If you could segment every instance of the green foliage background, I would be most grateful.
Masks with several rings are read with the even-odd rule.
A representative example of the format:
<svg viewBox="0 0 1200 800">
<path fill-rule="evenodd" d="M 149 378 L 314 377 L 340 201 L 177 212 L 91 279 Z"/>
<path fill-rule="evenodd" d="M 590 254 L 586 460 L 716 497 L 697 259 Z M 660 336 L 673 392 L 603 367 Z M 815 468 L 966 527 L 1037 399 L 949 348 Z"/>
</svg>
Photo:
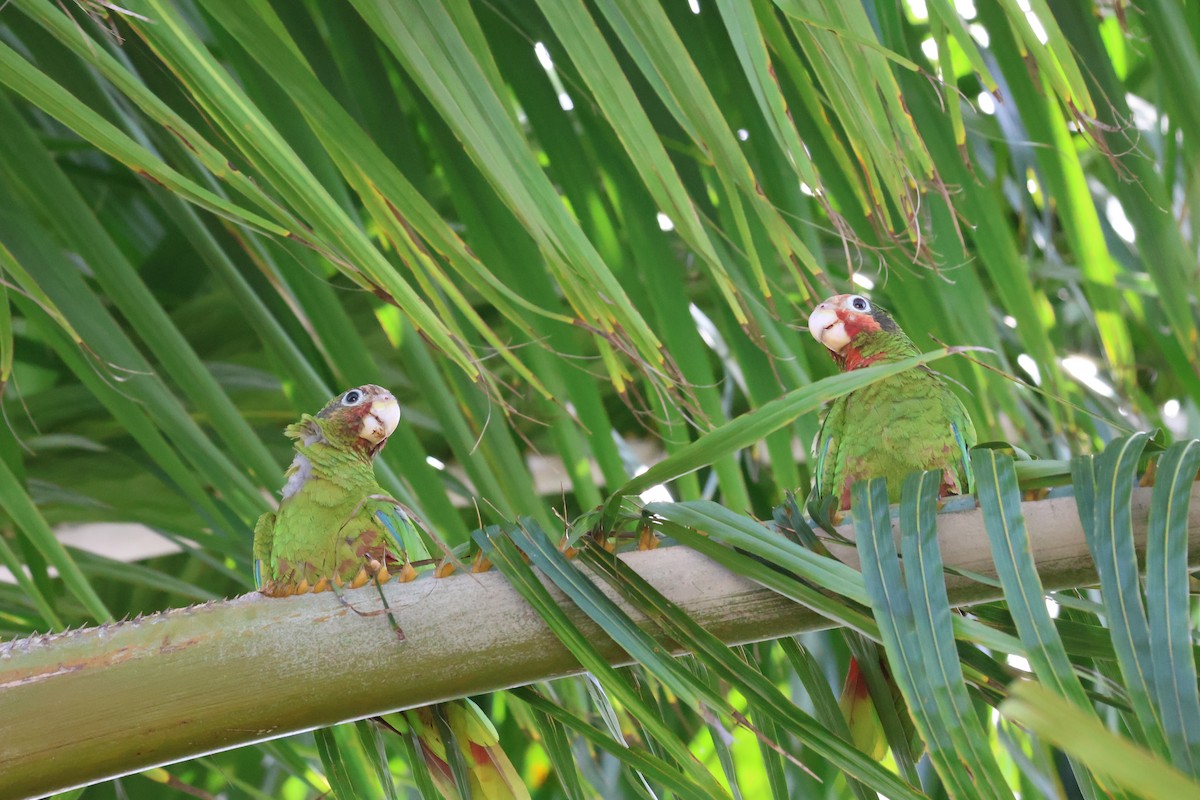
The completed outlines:
<svg viewBox="0 0 1200 800">
<path fill-rule="evenodd" d="M 993 2 L 788 0 L 648 2 L 136 0 L 123 5 L 8 0 L 0 12 L 0 370 L 6 424 L 0 430 L 0 561 L 18 578 L 0 585 L 0 637 L 58 629 L 250 591 L 250 528 L 277 488 L 289 454 L 281 427 L 349 385 L 378 382 L 397 392 L 406 415 L 383 457 L 383 483 L 455 545 L 476 528 L 526 515 L 552 535 L 650 465 L 646 451 L 674 453 L 704 433 L 832 373 L 832 364 L 801 328 L 815 301 L 856 287 L 890 309 L 923 350 L 942 342 L 990 349 L 937 364 L 959 383 L 983 440 L 1010 440 L 1034 456 L 1059 460 L 1094 451 L 1118 434 L 1164 426 L 1168 440 L 1200 432 L 1196 245 L 1200 67 L 1200 20 L 1192 3 Z M 714 500 L 733 512 L 767 519 L 788 490 L 804 489 L 817 414 L 810 410 L 742 450 L 723 450 L 666 486 L 675 501 Z M 643 690 L 724 791 L 838 797 L 866 791 L 839 778 L 846 763 L 797 749 L 812 775 L 770 754 L 743 728 L 728 740 L 669 692 Z M 313 738 L 302 737 L 195 761 L 122 783 L 138 796 L 182 797 L 183 782 L 209 795 L 311 797 L 329 788 Z M 521 701 L 497 698 L 492 709 L 540 797 L 647 792 L 619 758 L 592 751 Z M 820 703 L 795 675 L 838 677 L 848 652 L 838 634 L 752 649 L 764 675 L 806 706 Z M 180 553 L 128 564 L 57 542 L 53 524 L 142 522 L 180 546 Z M 988 736 L 1005 781 L 1028 797 L 1062 791 L 1049 750 L 1009 725 L 991 721 Z M 550 704 L 602 728 L 604 702 L 582 684 L 556 684 Z M 562 458 L 562 491 L 535 486 L 525 458 L 536 452 Z M 372 763 L 355 734 L 338 728 L 321 745 L 363 766 Z M 611 724 L 669 760 L 618 702 Z M 1063 605 L 1096 627 L 1098 607 L 1082 595 Z M 127 791 L 110 784 L 82 791 L 90 799 Z M 575 752 L 580 774 L 561 774 Z"/>
</svg>

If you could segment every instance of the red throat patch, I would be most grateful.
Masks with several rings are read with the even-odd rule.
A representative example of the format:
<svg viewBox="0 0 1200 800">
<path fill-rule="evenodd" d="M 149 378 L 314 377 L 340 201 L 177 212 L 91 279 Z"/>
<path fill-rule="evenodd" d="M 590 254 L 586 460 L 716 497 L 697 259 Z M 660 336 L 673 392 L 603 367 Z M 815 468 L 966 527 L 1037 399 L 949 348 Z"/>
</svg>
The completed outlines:
<svg viewBox="0 0 1200 800">
<path fill-rule="evenodd" d="M 853 341 L 860 333 L 881 331 L 880 325 L 871 314 L 854 311 L 847 311 L 840 308 L 836 313 L 843 323 L 847 336 Z"/>
<path fill-rule="evenodd" d="M 880 359 L 883 354 L 878 354 L 865 358 L 860 352 L 855 342 L 859 335 L 866 332 L 874 332 L 882 330 L 879 324 L 869 313 L 863 313 L 838 309 L 837 314 L 839 319 L 843 324 L 849 342 L 843 349 L 841 353 L 830 352 L 835 361 L 844 372 L 865 367 L 870 365 Z"/>
<path fill-rule="evenodd" d="M 880 360 L 885 354 L 880 352 L 870 356 L 863 356 L 857 348 L 851 343 L 846 346 L 841 353 L 830 353 L 842 371 L 849 371 L 870 366 Z"/>
</svg>

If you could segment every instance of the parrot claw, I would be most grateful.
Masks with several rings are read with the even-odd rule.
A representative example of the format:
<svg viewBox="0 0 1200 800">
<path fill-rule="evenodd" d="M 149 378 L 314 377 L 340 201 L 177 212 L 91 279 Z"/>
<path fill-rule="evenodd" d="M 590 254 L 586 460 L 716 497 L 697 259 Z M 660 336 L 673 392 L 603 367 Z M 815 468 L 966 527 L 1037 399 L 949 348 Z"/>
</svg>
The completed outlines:
<svg viewBox="0 0 1200 800">
<path fill-rule="evenodd" d="M 577 555 L 578 551 L 575 547 L 570 544 L 568 535 L 564 534 L 560 539 L 558 546 L 559 551 L 563 553 L 566 558 L 571 559 Z"/>
<path fill-rule="evenodd" d="M 660 543 L 659 539 L 649 527 L 644 527 L 640 532 L 637 545 L 637 549 L 643 551 L 656 549 Z"/>
<path fill-rule="evenodd" d="M 370 580 L 370 576 L 367 571 L 367 567 L 363 567 L 349 584 L 349 588 L 354 589 L 360 588 L 366 584 Z"/>
<path fill-rule="evenodd" d="M 1138 486 L 1142 487 L 1154 486 L 1157 471 L 1158 459 L 1154 459 L 1149 463 L 1146 470 L 1140 478 Z"/>
</svg>

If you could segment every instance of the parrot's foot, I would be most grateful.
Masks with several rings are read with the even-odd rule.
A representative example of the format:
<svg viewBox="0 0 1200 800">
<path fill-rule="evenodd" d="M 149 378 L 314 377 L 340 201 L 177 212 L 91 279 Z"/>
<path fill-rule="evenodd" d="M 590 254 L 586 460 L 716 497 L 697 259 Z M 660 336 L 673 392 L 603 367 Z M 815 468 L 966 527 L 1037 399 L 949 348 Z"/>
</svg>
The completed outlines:
<svg viewBox="0 0 1200 800">
<path fill-rule="evenodd" d="M 589 534 L 593 542 L 607 552 L 611 553 L 615 551 L 617 544 L 617 536 L 615 535 L 599 531 L 594 531 Z"/>
<path fill-rule="evenodd" d="M 571 559 L 577 555 L 578 551 L 574 546 L 570 544 L 570 539 L 569 535 L 564 533 L 560 539 L 557 548 L 566 558 Z"/>
<path fill-rule="evenodd" d="M 348 588 L 353 589 L 358 589 L 365 585 L 370 581 L 372 574 L 368 572 L 367 567 L 363 566 L 348 585 Z"/>
<path fill-rule="evenodd" d="M 1154 485 L 1157 471 L 1158 459 L 1156 458 L 1149 462 L 1145 471 L 1139 480 L 1139 487 L 1149 487 Z"/>
<path fill-rule="evenodd" d="M 328 577 L 323 576 L 314 582 L 310 582 L 308 578 L 301 578 L 298 583 L 294 579 L 288 580 L 267 580 L 260 589 L 261 594 L 272 597 L 284 597 L 329 591 L 332 589 L 341 587 L 341 582 L 335 577 L 332 582 Z"/>
<path fill-rule="evenodd" d="M 355 580 L 365 572 L 369 581 L 372 577 L 377 585 L 387 584 L 394 576 L 400 583 L 412 582 L 419 575 L 411 562 L 405 559 L 397 571 L 393 573 L 388 570 L 386 565 L 375 559 L 371 559 L 363 568 Z"/>
<path fill-rule="evenodd" d="M 277 598 L 291 596 L 294 592 L 291 586 L 278 584 L 273 581 L 266 581 L 260 588 L 260 594 L 269 597 Z"/>
<path fill-rule="evenodd" d="M 655 549 L 660 545 L 660 540 L 649 526 L 643 526 L 639 534 L 637 545 L 637 550 L 650 550 Z"/>
<path fill-rule="evenodd" d="M 265 596 L 279 598 L 305 594 L 311 590 L 308 582 L 303 580 L 298 584 L 294 582 L 280 581 L 266 581 L 259 591 Z"/>
<path fill-rule="evenodd" d="M 585 536 L 595 545 L 610 553 L 614 552 L 617 543 L 616 536 L 611 532 L 601 527 L 597 526 L 590 529 Z"/>
</svg>

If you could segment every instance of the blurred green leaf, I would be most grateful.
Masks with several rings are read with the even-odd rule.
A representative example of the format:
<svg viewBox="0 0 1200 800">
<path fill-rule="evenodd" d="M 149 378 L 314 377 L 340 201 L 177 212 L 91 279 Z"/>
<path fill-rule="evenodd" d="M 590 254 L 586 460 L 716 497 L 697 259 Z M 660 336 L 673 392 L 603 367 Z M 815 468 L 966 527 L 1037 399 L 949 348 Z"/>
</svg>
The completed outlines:
<svg viewBox="0 0 1200 800">
<path fill-rule="evenodd" d="M 1200 791 L 1200 786 L 1175 769 L 1170 763 L 1110 731 L 1097 720 L 1042 686 L 1032 681 L 1022 681 L 1011 689 L 1011 698 L 1001 706 L 1001 713 L 1016 722 L 1032 729 L 1100 774 L 1142 797 L 1162 799 L 1184 797 Z"/>
</svg>

